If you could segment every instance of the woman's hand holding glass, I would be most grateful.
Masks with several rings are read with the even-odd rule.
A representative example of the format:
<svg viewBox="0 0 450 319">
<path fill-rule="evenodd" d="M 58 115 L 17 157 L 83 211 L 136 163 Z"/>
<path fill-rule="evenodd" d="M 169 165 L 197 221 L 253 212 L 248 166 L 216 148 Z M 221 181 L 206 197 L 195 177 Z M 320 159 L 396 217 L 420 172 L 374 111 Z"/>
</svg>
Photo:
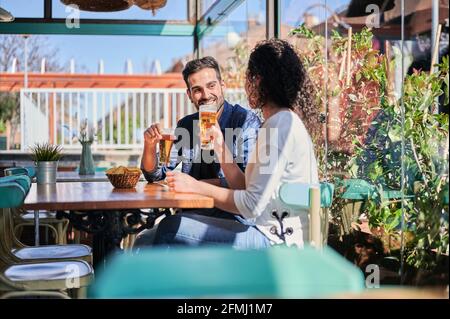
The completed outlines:
<svg viewBox="0 0 450 319">
<path fill-rule="evenodd" d="M 170 190 L 181 193 L 195 193 L 198 188 L 199 181 L 187 174 L 179 172 L 169 171 L 166 174 L 166 180 L 168 184 Z"/>
</svg>

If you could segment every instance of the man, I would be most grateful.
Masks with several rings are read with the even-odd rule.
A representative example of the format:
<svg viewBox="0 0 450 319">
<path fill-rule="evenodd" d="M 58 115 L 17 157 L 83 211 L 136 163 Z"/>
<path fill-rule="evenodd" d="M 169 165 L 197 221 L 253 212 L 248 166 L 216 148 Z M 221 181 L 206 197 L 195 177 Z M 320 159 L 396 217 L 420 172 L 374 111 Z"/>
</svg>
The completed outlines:
<svg viewBox="0 0 450 319">
<path fill-rule="evenodd" d="M 210 56 L 188 62 L 183 72 L 183 77 L 187 87 L 187 95 L 198 111 L 200 106 L 215 103 L 218 107 L 218 121 L 225 137 L 225 141 L 233 151 L 234 156 L 240 168 L 244 171 L 247 163 L 248 157 L 256 142 L 257 132 L 261 124 L 260 120 L 253 112 L 238 105 L 232 105 L 225 100 L 224 96 L 225 84 L 221 77 L 219 66 L 216 60 Z M 173 170 L 182 161 L 182 171 L 197 179 L 216 185 L 226 187 L 227 185 L 223 171 L 218 163 L 208 160 L 213 155 L 208 151 L 202 151 L 199 144 L 198 128 L 199 112 L 183 117 L 178 123 L 175 133 L 176 139 L 174 153 L 168 166 L 158 166 L 157 144 L 162 139 L 162 127 L 158 124 L 154 124 L 144 132 L 144 149 L 141 164 L 141 168 L 148 183 L 164 180 L 168 169 Z M 213 209 L 195 210 L 195 214 L 203 214 L 215 217 L 243 220 L 236 216 L 215 208 Z M 152 230 L 140 233 L 135 245 L 151 244 Z M 226 134 L 225 129 L 232 129 L 241 132 L 235 135 Z M 190 213 L 185 209 L 182 213 Z"/>
</svg>

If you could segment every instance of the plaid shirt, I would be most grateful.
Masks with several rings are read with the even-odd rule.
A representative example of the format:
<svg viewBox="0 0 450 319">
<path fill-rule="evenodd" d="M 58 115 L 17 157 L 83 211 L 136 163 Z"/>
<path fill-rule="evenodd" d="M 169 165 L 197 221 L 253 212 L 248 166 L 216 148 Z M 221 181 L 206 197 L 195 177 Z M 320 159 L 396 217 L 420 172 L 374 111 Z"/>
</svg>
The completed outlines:
<svg viewBox="0 0 450 319">
<path fill-rule="evenodd" d="M 182 172 L 187 173 L 198 180 L 207 179 L 220 179 L 222 186 L 227 186 L 224 174 L 219 164 L 215 161 L 208 163 L 204 162 L 205 151 L 201 151 L 198 136 L 199 129 L 198 126 L 199 114 L 198 112 L 185 117 L 178 122 L 175 132 L 177 139 L 172 149 L 170 162 L 168 166 L 158 166 L 153 172 L 147 172 L 142 168 L 144 175 L 148 182 L 159 181 L 165 179 L 167 170 L 173 170 L 182 162 Z M 248 157 L 255 145 L 258 131 L 261 125 L 261 121 L 255 113 L 238 105 L 232 105 L 225 101 L 223 108 L 224 108 L 219 120 L 219 124 L 224 135 L 225 142 L 232 150 L 234 158 L 241 170 L 244 171 L 248 160 Z M 240 134 L 229 136 L 225 133 L 225 128 L 236 129 L 241 129 Z M 181 134 L 181 130 L 189 133 L 189 136 Z"/>
</svg>

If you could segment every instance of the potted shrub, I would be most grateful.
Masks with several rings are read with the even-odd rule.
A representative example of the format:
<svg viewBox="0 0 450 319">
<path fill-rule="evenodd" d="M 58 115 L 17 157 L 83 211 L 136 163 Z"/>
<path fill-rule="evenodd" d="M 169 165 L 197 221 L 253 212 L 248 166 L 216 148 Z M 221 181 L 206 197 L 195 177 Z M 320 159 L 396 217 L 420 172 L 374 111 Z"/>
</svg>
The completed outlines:
<svg viewBox="0 0 450 319">
<path fill-rule="evenodd" d="M 340 186 L 336 173 L 341 171 L 340 178 L 361 178 L 373 185 L 375 192 L 373 198 L 368 198 L 361 210 L 356 211 L 358 217 L 363 211 L 369 220 L 367 227 L 373 238 L 381 239 L 387 254 L 404 258 L 406 274 L 409 268 L 416 270 L 418 275 L 428 272 L 440 273 L 440 264 L 447 264 L 446 277 L 448 282 L 448 135 L 448 114 L 437 114 L 438 98 L 444 97 L 442 103 L 448 105 L 449 59 L 444 57 L 436 73 L 416 71 L 404 79 L 404 114 L 393 89 L 393 64 L 388 51 L 383 55 L 372 48 L 372 33 L 366 29 L 353 34 L 349 45 L 349 39 L 336 33 L 332 34 L 328 63 L 324 58 L 323 50 L 325 43 L 325 38 L 302 26 L 292 31 L 299 50 L 317 91 L 317 99 L 319 109 L 328 101 L 328 152 L 317 140 L 320 171 L 328 171 L 328 179 L 336 184 L 336 196 L 331 210 L 333 222 L 338 226 L 342 223 L 343 200 L 341 195 L 346 189 Z M 402 165 L 404 169 L 405 200 L 403 211 L 401 205 Z M 344 233 L 337 228 L 337 245 L 344 245 L 342 238 Z M 401 240 L 402 212 L 405 213 L 405 231 Z M 350 53 L 352 63 L 345 65 Z M 401 158 L 402 141 L 404 145 L 404 154 Z M 415 282 L 404 277 L 406 282 Z M 402 114 L 405 121 L 402 126 Z"/>
<path fill-rule="evenodd" d="M 31 146 L 32 158 L 35 163 L 37 172 L 36 176 L 38 184 L 49 184 L 56 183 L 56 175 L 57 171 L 58 163 L 62 156 L 62 151 L 61 146 L 57 145 L 53 145 L 49 143 L 45 143 L 41 144 L 37 143 L 33 148 Z"/>
<path fill-rule="evenodd" d="M 448 202 L 443 199 L 448 192 L 448 131 L 449 119 L 447 114 L 439 114 L 434 111 L 438 106 L 437 99 L 445 93 L 445 103 L 448 103 L 448 74 L 449 68 L 448 57 L 444 57 L 438 72 L 432 73 L 417 71 L 405 78 L 404 104 L 405 108 L 405 125 L 402 133 L 400 108 L 398 104 L 387 105 L 383 110 L 389 116 L 382 122 L 377 123 L 377 129 L 380 134 L 386 136 L 384 143 L 391 152 L 387 155 L 394 154 L 399 154 L 401 150 L 401 141 L 403 137 L 405 146 L 403 160 L 392 161 L 397 167 L 388 166 L 383 159 L 386 155 L 379 151 L 376 146 L 379 142 L 375 141 L 369 145 L 374 155 L 370 165 L 370 172 L 369 176 L 374 183 L 393 189 L 400 189 L 401 185 L 400 174 L 392 174 L 392 171 L 400 171 L 400 165 L 403 161 L 405 173 L 405 190 L 414 198 L 405 203 L 405 221 L 410 240 L 406 240 L 405 259 L 407 265 L 413 269 L 418 277 L 426 273 L 431 274 L 439 272 L 439 265 L 446 259 L 448 264 Z M 390 228 L 394 232 L 400 233 L 401 211 L 399 206 L 386 205 L 382 202 L 372 204 L 369 214 L 371 224 L 381 226 L 386 229 L 386 225 L 398 226 Z M 447 263 L 447 279 L 448 281 L 448 267 Z"/>
</svg>

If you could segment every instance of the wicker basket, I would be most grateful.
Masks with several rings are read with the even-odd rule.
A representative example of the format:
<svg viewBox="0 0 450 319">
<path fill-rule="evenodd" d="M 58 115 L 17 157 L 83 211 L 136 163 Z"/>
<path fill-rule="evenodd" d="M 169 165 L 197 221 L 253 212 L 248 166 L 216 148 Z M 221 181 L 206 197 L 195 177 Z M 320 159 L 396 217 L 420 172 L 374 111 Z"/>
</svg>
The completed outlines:
<svg viewBox="0 0 450 319">
<path fill-rule="evenodd" d="M 126 173 L 124 174 L 106 174 L 108 178 L 112 185 L 116 188 L 134 188 L 137 184 L 139 181 L 141 173 Z"/>
</svg>

